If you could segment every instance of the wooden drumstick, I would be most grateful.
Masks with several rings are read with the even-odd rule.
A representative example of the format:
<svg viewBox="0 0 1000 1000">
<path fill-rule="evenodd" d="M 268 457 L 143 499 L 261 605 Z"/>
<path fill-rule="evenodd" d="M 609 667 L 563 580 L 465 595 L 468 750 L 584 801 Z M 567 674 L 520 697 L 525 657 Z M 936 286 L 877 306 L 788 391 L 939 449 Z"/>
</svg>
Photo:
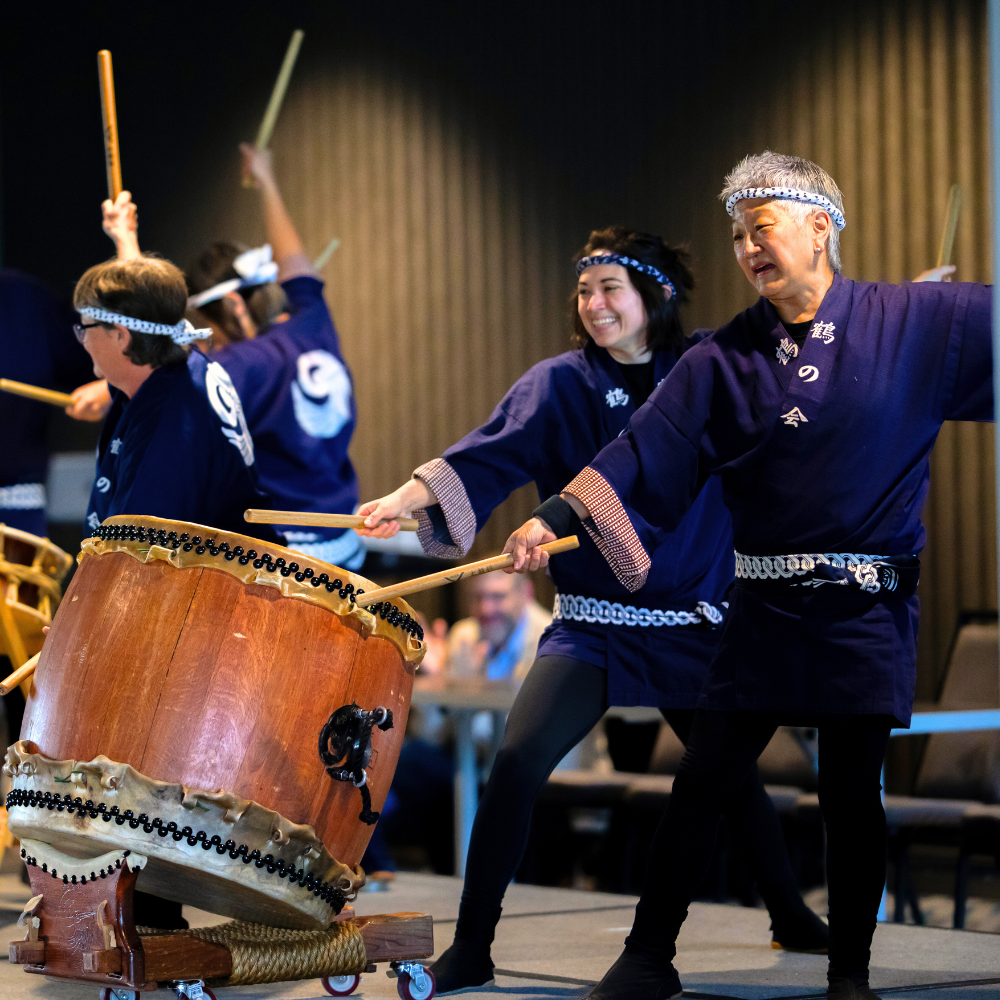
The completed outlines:
<svg viewBox="0 0 1000 1000">
<path fill-rule="evenodd" d="M 108 196 L 112 201 L 116 200 L 122 189 L 121 167 L 115 96 L 111 54 L 109 50 L 101 50 L 98 54 L 98 64 L 105 146 Z"/>
<path fill-rule="evenodd" d="M 292 35 L 282 64 L 257 135 L 255 145 L 258 150 L 264 150 L 268 148 L 299 51 L 304 35 L 302 30 L 296 29 Z M 252 178 L 246 175 L 243 179 L 243 187 L 254 187 Z"/>
<path fill-rule="evenodd" d="M 244 514 L 245 521 L 255 523 L 352 528 L 356 529 L 365 527 L 365 517 L 357 515 L 254 509 L 247 509 Z M 402 531 L 417 531 L 418 521 L 414 518 L 395 518 Z"/>
<path fill-rule="evenodd" d="M 355 599 L 355 603 L 361 607 L 449 584 L 468 578 L 503 569 L 513 564 L 513 556 L 509 553 L 488 558 L 453 569 L 441 571 L 398 584 L 364 593 Z M 539 546 L 544 551 L 551 555 L 579 548 L 579 539 L 575 536 L 568 536 Z"/>
<path fill-rule="evenodd" d="M 940 267 L 951 264 L 953 247 L 962 201 L 962 190 L 960 185 L 954 184 L 950 187 L 945 226 L 943 232 L 936 266 Z"/>
<path fill-rule="evenodd" d="M 339 246 L 341 240 L 337 237 L 333 237 L 328 244 L 318 257 L 314 260 L 313 265 L 314 270 L 319 271 L 324 267 Z"/>
<path fill-rule="evenodd" d="M 31 385 L 7 379 L 0 379 L 0 391 L 3 391 L 63 408 L 70 406 L 73 402 L 72 395 Z"/>
<path fill-rule="evenodd" d="M 0 696 L 4 696 L 10 693 L 16 687 L 29 678 L 34 672 L 40 657 L 40 653 L 33 656 L 29 659 L 20 667 L 15 670 L 4 679 L 0 684 Z"/>
</svg>

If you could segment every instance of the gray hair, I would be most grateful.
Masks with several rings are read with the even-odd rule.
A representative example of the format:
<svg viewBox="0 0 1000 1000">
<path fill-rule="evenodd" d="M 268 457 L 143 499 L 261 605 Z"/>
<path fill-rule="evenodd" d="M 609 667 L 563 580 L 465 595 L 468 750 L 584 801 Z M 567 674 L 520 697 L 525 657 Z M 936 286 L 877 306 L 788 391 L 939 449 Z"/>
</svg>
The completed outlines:
<svg viewBox="0 0 1000 1000">
<path fill-rule="evenodd" d="M 724 203 L 734 194 L 748 188 L 783 187 L 793 188 L 819 195 L 827 199 L 843 214 L 843 195 L 833 178 L 821 167 L 807 159 L 766 150 L 761 154 L 747 156 L 726 176 L 723 189 L 719 196 Z M 841 262 L 838 227 L 834 223 L 827 238 L 826 249 L 828 262 L 835 272 L 841 272 Z M 803 218 L 817 210 L 811 205 L 788 202 L 787 209 Z"/>
</svg>

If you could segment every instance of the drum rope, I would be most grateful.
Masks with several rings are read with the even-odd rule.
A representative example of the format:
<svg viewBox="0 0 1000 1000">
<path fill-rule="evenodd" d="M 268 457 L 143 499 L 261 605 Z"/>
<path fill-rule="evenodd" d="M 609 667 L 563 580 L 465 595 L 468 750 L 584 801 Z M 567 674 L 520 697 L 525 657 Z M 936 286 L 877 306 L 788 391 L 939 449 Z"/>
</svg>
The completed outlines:
<svg viewBox="0 0 1000 1000">
<path fill-rule="evenodd" d="M 235 920 L 219 925 L 180 931 L 163 931 L 151 928 L 137 927 L 142 936 L 169 934 L 225 946 L 232 954 L 232 971 L 224 985 L 254 985 L 359 973 L 365 970 L 367 963 L 364 939 L 359 928 L 351 921 L 337 921 L 325 930 L 293 930 Z"/>
<path fill-rule="evenodd" d="M 241 545 L 231 546 L 225 541 L 218 542 L 216 536 L 204 538 L 184 532 L 157 530 L 127 523 L 103 524 L 95 530 L 93 536 L 103 542 L 159 546 L 169 550 L 203 556 L 207 552 L 213 558 L 221 557 L 230 563 L 237 559 L 241 566 L 252 564 L 255 569 L 266 569 L 268 573 L 279 573 L 284 578 L 293 577 L 299 583 L 308 583 L 311 588 L 324 588 L 329 593 L 338 592 L 341 599 L 350 601 L 352 608 L 356 597 L 364 590 L 355 591 L 354 584 L 335 578 L 324 572 L 317 573 L 309 566 L 302 567 L 296 562 L 286 562 L 284 557 L 273 557 L 267 550 L 260 554 L 254 548 L 246 549 Z M 365 608 L 418 641 L 424 638 L 423 629 L 413 617 L 387 602 Z"/>
<path fill-rule="evenodd" d="M 136 816 L 130 808 L 121 813 L 116 805 L 109 809 L 102 802 L 95 805 L 92 800 L 82 801 L 81 797 L 18 788 L 14 788 L 6 796 L 5 804 L 8 811 L 17 807 L 31 807 L 86 816 L 121 826 L 127 822 L 132 830 L 142 827 L 147 834 L 156 832 L 159 837 L 171 836 L 174 841 L 186 840 L 190 847 L 200 845 L 205 852 L 214 848 L 218 855 L 228 854 L 233 861 L 240 860 L 246 865 L 254 864 L 257 869 L 263 869 L 323 900 L 338 914 L 346 903 L 347 896 L 341 888 L 328 881 L 323 881 L 307 871 L 304 864 L 300 869 L 270 854 L 262 856 L 258 849 L 251 850 L 247 844 L 238 845 L 231 839 L 223 842 L 218 835 L 209 836 L 203 829 L 196 832 L 189 825 L 181 828 L 174 822 L 165 823 L 158 817 L 149 818 L 144 812 Z"/>
</svg>

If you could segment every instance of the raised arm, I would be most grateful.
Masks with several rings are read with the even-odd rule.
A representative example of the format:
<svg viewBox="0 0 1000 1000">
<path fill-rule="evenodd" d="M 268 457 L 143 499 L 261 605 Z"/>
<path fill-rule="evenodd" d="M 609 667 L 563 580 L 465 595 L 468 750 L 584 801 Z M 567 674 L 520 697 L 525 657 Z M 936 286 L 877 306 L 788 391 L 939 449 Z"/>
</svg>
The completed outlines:
<svg viewBox="0 0 1000 1000">
<path fill-rule="evenodd" d="M 259 150 L 249 143 L 242 143 L 240 147 L 244 176 L 251 178 L 255 187 L 260 191 L 268 243 L 272 246 L 273 258 L 278 265 L 278 281 L 283 282 L 299 276 L 316 276 L 312 264 L 305 252 L 299 236 L 285 206 L 272 171 L 270 150 Z"/>
<path fill-rule="evenodd" d="M 118 260 L 123 261 L 139 258 L 141 254 L 137 238 L 138 223 L 137 218 L 137 207 L 131 198 L 130 191 L 122 190 L 114 202 L 107 198 L 102 204 L 103 229 L 115 244 Z"/>
</svg>

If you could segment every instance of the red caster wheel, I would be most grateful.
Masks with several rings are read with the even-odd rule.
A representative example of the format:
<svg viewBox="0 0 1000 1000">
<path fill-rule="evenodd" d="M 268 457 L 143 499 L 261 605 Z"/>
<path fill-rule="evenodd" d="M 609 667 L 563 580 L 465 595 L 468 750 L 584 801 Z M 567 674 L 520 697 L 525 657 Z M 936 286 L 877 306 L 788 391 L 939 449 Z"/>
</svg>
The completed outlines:
<svg viewBox="0 0 1000 1000">
<path fill-rule="evenodd" d="M 409 966 L 410 971 L 400 971 L 397 982 L 397 991 L 402 1000 L 430 1000 L 436 995 L 436 982 L 433 973 L 427 968 L 417 965 Z"/>
<path fill-rule="evenodd" d="M 332 996 L 347 996 L 353 993 L 357 988 L 362 980 L 360 974 L 352 974 L 350 975 L 332 976 L 322 977 L 321 983 L 325 991 Z"/>
<path fill-rule="evenodd" d="M 112 987 L 101 987 L 99 995 L 99 1000 L 140 1000 L 140 992 L 127 989 Z"/>
</svg>

